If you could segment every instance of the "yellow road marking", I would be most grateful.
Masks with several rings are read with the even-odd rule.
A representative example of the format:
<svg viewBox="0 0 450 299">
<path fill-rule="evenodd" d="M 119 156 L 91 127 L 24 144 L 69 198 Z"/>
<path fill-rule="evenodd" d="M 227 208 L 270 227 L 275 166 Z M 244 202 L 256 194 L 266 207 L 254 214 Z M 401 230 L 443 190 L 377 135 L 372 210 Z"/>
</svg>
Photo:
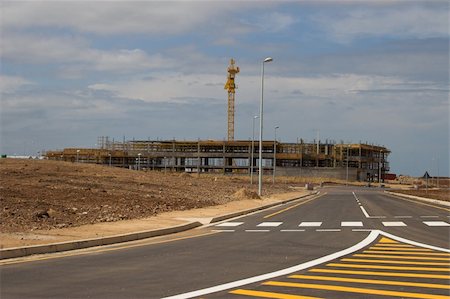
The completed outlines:
<svg viewBox="0 0 450 299">
<path fill-rule="evenodd" d="M 239 295 L 243 295 L 257 297 L 267 298 L 286 299 L 322 299 L 317 297 L 304 296 L 294 295 L 279 293 L 268 292 L 260 291 L 246 290 L 242 289 L 238 289 L 230 292 L 228 293 Z"/>
<path fill-rule="evenodd" d="M 338 277 L 320 276 L 298 275 L 293 275 L 288 277 L 291 278 L 300 279 L 319 280 L 328 281 L 349 282 L 371 284 L 391 285 L 400 286 L 422 287 L 429 288 L 450 289 L 450 285 L 439 284 L 421 283 L 408 282 L 398 281 L 378 280 L 360 279 L 346 278 Z"/>
<path fill-rule="evenodd" d="M 382 237 L 379 242 L 380 243 L 400 243 L 396 241 L 385 237 Z"/>
<path fill-rule="evenodd" d="M 423 260 L 433 260 L 446 261 L 450 261 L 450 258 L 429 257 L 413 256 L 396 256 L 392 255 L 374 254 L 355 254 L 352 256 L 357 257 L 369 257 L 382 258 L 397 259 L 401 259 L 416 260 L 414 259 Z"/>
<path fill-rule="evenodd" d="M 442 266 L 446 266 L 450 267 L 450 263 L 431 262 L 427 262 L 407 261 L 400 261 L 384 260 L 364 259 L 344 258 L 340 260 L 346 262 L 353 262 L 372 263 L 376 263 L 395 264 L 399 264 L 420 265 L 427 265 Z"/>
<path fill-rule="evenodd" d="M 418 267 L 407 267 L 391 266 L 369 265 L 350 264 L 334 263 L 330 263 L 325 266 L 334 267 L 356 268 L 372 269 L 376 269 L 397 270 L 401 270 L 422 271 L 427 271 L 446 272 L 450 272 L 450 268 L 440 268 Z"/>
<path fill-rule="evenodd" d="M 379 247 L 399 247 L 414 248 L 418 248 L 412 245 L 404 244 L 385 244 L 381 243 L 383 244 L 374 244 L 374 246 Z"/>
<path fill-rule="evenodd" d="M 395 252 L 389 251 L 384 251 L 378 250 L 374 251 L 368 250 L 366 250 L 362 252 L 365 253 L 373 253 L 392 254 L 404 254 L 420 255 L 433 256 L 450 256 L 450 253 L 444 253 L 426 252 L 411 252 L 399 251 Z"/>
<path fill-rule="evenodd" d="M 425 274 L 419 273 L 406 273 L 386 272 L 364 271 L 345 270 L 327 269 L 312 269 L 308 271 L 311 272 L 323 273 L 346 274 L 362 275 L 379 276 L 402 277 L 424 278 L 437 279 L 442 279 L 449 280 L 450 282 L 450 276 L 448 275 Z"/>
<path fill-rule="evenodd" d="M 323 193 L 325 194 L 322 194 L 307 200 L 294 205 L 284 209 L 271 214 L 267 215 L 262 218 L 266 219 L 264 218 L 269 218 L 277 215 L 287 211 L 291 209 L 306 203 L 318 198 L 328 193 Z"/>
<path fill-rule="evenodd" d="M 433 205 L 421 202 L 420 202 L 413 200 L 408 199 L 398 196 L 390 194 L 386 194 L 386 195 L 390 195 L 397 198 L 408 201 L 418 204 L 429 206 L 434 208 L 443 210 L 448 211 L 450 211 L 450 209 L 442 207 L 440 207 Z"/>
<path fill-rule="evenodd" d="M 125 245 L 126 242 L 120 244 L 116 244 L 106 245 L 107 246 L 116 246 L 113 248 L 102 248 L 96 249 L 88 248 L 72 250 L 65 252 L 58 252 L 50 253 L 50 256 L 38 256 L 24 257 L 16 258 L 20 260 L 15 260 L 7 261 L 9 260 L 0 261 L 0 266 L 7 265 L 22 263 L 37 261 L 53 259 L 62 258 L 72 256 L 92 254 L 112 251 L 131 248 L 165 243 L 187 239 L 206 236 L 218 233 L 216 232 L 209 232 L 199 235 L 189 236 L 176 238 L 168 240 L 163 240 L 150 243 Z M 136 240 L 136 242 L 141 242 L 146 239 Z M 77 250 L 79 252 L 73 252 Z"/>
<path fill-rule="evenodd" d="M 431 252 L 434 250 L 423 248 L 407 248 L 385 247 L 369 247 L 370 250 L 382 250 L 399 251 L 420 251 L 427 252 Z"/>
<path fill-rule="evenodd" d="M 395 297 L 404 297 L 426 299 L 450 299 L 450 296 L 443 295 L 439 295 L 420 293 L 415 293 L 394 291 L 371 289 L 365 288 L 347 287 L 331 285 L 312 284 L 296 283 L 284 282 L 273 281 L 269 281 L 262 284 L 264 285 L 286 287 L 305 288 L 314 289 L 335 291 L 366 294 L 381 295 Z"/>
</svg>

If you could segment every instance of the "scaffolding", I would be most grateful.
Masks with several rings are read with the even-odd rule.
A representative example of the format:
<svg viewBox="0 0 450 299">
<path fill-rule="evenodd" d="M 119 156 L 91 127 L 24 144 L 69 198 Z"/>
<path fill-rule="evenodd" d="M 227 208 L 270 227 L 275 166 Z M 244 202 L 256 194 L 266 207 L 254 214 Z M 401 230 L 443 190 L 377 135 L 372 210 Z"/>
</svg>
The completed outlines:
<svg viewBox="0 0 450 299">
<path fill-rule="evenodd" d="M 253 156 L 253 165 L 257 165 L 259 157 L 259 144 L 255 144 L 253 154 L 251 155 L 252 141 L 222 141 L 208 140 L 186 141 L 167 140 L 163 141 L 156 140 L 135 140 L 118 142 L 104 137 L 98 139 L 97 148 L 92 149 L 80 148 L 68 148 L 58 151 L 49 151 L 45 154 L 48 159 L 84 163 L 93 163 L 142 170 L 157 170 L 200 173 L 247 174 L 259 171 L 256 167 L 251 168 L 251 157 Z M 364 181 L 380 181 L 384 174 L 389 172 L 389 163 L 387 159 L 390 152 L 386 147 L 360 143 L 356 144 L 333 143 L 316 141 L 308 143 L 301 139 L 296 143 L 283 143 L 276 141 L 263 141 L 262 150 L 263 174 L 271 174 L 273 170 L 273 161 L 276 161 L 277 176 L 319 176 Z"/>
</svg>

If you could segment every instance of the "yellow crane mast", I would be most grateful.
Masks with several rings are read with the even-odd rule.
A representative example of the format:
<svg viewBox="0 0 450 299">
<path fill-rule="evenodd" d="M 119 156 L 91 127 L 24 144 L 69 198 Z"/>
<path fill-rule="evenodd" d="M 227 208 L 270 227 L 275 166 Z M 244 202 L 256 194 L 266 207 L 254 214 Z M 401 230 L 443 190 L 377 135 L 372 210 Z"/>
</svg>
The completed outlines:
<svg viewBox="0 0 450 299">
<path fill-rule="evenodd" d="M 234 140 L 234 122 L 235 108 L 234 110 L 235 104 L 235 90 L 237 87 L 235 84 L 235 75 L 240 72 L 239 67 L 235 66 L 235 60 L 230 58 L 230 63 L 228 67 L 228 78 L 226 83 L 224 87 L 228 92 L 228 140 L 230 141 Z"/>
</svg>

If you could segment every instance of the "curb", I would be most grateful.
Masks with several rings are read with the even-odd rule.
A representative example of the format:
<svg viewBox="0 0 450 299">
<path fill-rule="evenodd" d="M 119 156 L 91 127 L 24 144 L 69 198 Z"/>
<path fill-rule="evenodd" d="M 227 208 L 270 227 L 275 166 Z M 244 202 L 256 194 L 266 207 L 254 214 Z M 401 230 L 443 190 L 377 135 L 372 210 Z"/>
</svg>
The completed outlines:
<svg viewBox="0 0 450 299">
<path fill-rule="evenodd" d="M 275 206 L 284 204 L 300 199 L 313 195 L 320 193 L 317 191 L 308 194 L 282 201 L 254 208 L 231 213 L 215 217 L 210 221 L 210 223 L 214 223 L 219 222 L 224 220 L 251 213 L 257 211 L 262 210 L 273 207 Z"/>
<path fill-rule="evenodd" d="M 153 237 L 177 233 L 201 226 L 203 225 L 199 221 L 181 225 L 161 229 L 131 233 L 122 235 L 117 235 L 99 238 L 88 239 L 40 245 L 22 247 L 18 247 L 0 250 L 0 260 L 5 259 L 21 257 L 36 254 L 52 253 L 86 248 L 104 245 L 108 245 L 125 242 L 138 240 Z"/>
<path fill-rule="evenodd" d="M 0 260 L 27 256 L 35 254 L 43 254 L 80 249 L 99 246 L 139 240 L 147 238 L 171 234 L 181 232 L 202 226 L 203 224 L 197 221 L 181 225 L 161 229 L 131 233 L 127 234 L 110 236 L 106 237 L 80 240 L 31 246 L 19 247 L 4 249 L 0 250 Z M 213 223 L 262 210 L 294 201 L 309 196 L 318 194 L 320 192 L 316 191 L 301 196 L 251 209 L 235 212 L 215 217 L 209 223 Z"/>
<path fill-rule="evenodd" d="M 384 191 L 384 193 L 385 193 L 396 196 L 423 201 L 440 205 L 450 207 L 450 202 L 443 201 L 439 200 L 421 197 L 411 195 L 400 193 L 393 192 L 389 191 Z"/>
</svg>

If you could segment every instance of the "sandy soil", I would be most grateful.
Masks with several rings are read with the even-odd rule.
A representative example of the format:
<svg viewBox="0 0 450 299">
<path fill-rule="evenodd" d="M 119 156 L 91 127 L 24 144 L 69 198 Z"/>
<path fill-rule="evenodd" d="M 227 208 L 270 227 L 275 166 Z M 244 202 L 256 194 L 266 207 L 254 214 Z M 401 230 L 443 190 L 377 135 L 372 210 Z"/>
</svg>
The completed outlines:
<svg viewBox="0 0 450 299">
<path fill-rule="evenodd" d="M 48 243 L 154 229 L 186 223 L 193 218 L 203 221 L 225 213 L 257 206 L 299 195 L 303 192 L 280 195 L 269 198 L 270 195 L 290 192 L 304 184 L 283 180 L 273 185 L 267 181 L 264 190 L 263 199 L 251 199 L 256 197 L 256 185 L 250 185 L 248 176 L 243 177 L 216 175 L 194 175 L 175 173 L 145 172 L 88 164 L 40 160 L 0 159 L 1 184 L 0 189 L 0 246 L 6 247 Z"/>
<path fill-rule="evenodd" d="M 36 230 L 27 232 L 5 233 L 0 233 L 0 248 L 7 248 L 60 242 L 116 235 L 161 228 L 184 224 L 194 221 L 198 221 L 204 224 L 209 223 L 213 217 L 234 212 L 253 208 L 301 196 L 310 193 L 306 191 L 300 191 L 296 192 L 289 192 L 281 194 L 277 194 L 263 199 L 249 199 L 229 202 L 225 204 L 203 208 L 181 211 L 166 212 L 156 216 L 140 219 L 126 220 L 109 223 L 99 223 L 59 229 L 41 230 Z"/>
</svg>

